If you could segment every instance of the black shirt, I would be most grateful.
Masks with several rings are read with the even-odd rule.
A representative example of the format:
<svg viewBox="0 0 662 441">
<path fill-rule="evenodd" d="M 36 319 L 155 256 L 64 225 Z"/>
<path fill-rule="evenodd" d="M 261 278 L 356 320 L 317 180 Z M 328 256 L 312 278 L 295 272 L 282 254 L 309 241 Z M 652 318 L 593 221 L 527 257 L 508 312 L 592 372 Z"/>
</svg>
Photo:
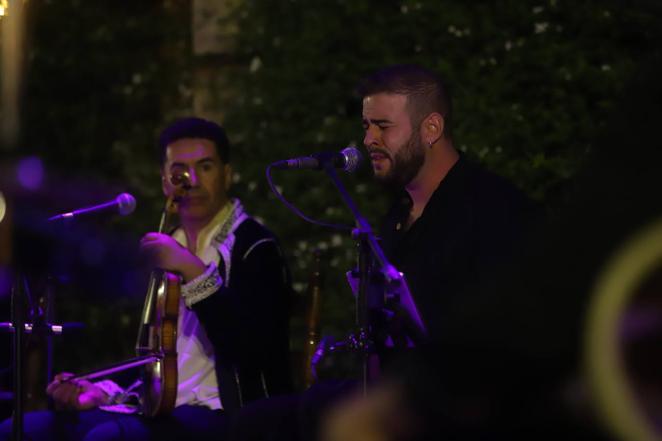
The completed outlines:
<svg viewBox="0 0 662 441">
<path fill-rule="evenodd" d="M 407 193 L 403 192 L 396 200 L 384 221 L 381 233 L 383 250 L 391 262 L 400 271 L 404 273 L 415 302 L 431 337 L 435 339 L 441 334 L 446 318 L 462 307 L 462 299 L 475 293 L 489 291 L 490 281 L 507 265 L 521 240 L 532 217 L 532 205 L 525 195 L 506 180 L 485 170 L 461 156 L 442 181 L 431 197 L 420 217 L 406 231 L 405 227 L 412 203 Z"/>
</svg>

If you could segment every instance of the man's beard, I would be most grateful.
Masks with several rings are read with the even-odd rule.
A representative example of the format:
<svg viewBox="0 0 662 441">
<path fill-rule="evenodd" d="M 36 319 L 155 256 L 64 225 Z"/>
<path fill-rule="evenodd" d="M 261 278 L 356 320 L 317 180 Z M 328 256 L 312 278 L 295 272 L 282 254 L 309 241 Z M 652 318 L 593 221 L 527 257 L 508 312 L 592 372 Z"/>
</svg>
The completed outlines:
<svg viewBox="0 0 662 441">
<path fill-rule="evenodd" d="M 425 161 L 425 147 L 421 141 L 420 134 L 414 130 L 410 137 L 406 143 L 392 158 L 392 168 L 385 176 L 377 177 L 378 181 L 389 187 L 402 188 L 408 184 L 417 176 Z"/>
</svg>

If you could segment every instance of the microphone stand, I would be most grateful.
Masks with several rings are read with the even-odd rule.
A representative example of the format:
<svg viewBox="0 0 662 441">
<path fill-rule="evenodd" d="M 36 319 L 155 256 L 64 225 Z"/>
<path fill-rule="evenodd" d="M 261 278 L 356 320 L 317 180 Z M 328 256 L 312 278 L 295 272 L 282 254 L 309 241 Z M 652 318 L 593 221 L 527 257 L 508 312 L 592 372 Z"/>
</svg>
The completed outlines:
<svg viewBox="0 0 662 441">
<path fill-rule="evenodd" d="M 362 353 L 362 392 L 366 394 L 369 381 L 374 377 L 371 362 L 376 354 L 375 343 L 373 339 L 370 318 L 370 306 L 375 304 L 374 300 L 369 298 L 369 287 L 372 267 L 376 264 L 384 277 L 385 283 L 394 286 L 401 286 L 405 283 L 401 273 L 389 263 L 377 241 L 369 224 L 363 216 L 338 177 L 332 162 L 328 161 L 323 164 L 323 168 L 338 190 L 343 200 L 351 211 L 356 221 L 357 226 L 352 233 L 353 238 L 358 241 L 358 265 L 359 279 L 358 292 L 356 298 L 356 325 L 358 329 L 356 334 L 350 335 L 349 340 L 344 346 Z"/>
<path fill-rule="evenodd" d="M 25 360 L 26 335 L 28 334 L 48 336 L 47 345 L 47 375 L 50 380 L 52 350 L 50 336 L 62 334 L 63 326 L 50 324 L 50 320 L 52 312 L 52 294 L 49 280 L 46 311 L 40 311 L 33 307 L 26 276 L 18 270 L 14 277 L 11 298 L 11 322 L 0 322 L 0 329 L 12 333 L 13 381 L 13 403 L 14 411 L 12 415 L 12 441 L 21 441 L 24 436 L 25 392 L 25 380 L 24 376 Z M 25 307 L 27 302 L 34 322 L 28 323 L 28 312 Z"/>
<path fill-rule="evenodd" d="M 25 334 L 51 335 L 62 334 L 63 326 L 50 324 L 48 315 L 39 314 L 34 318 L 33 323 L 28 323 L 28 314 L 26 310 L 26 303 L 31 303 L 26 276 L 17 270 L 14 280 L 11 297 L 11 322 L 0 323 L 0 329 L 13 333 L 12 343 L 13 369 L 13 394 L 12 441 L 20 441 L 24 439 L 25 386 L 24 372 L 25 364 Z M 49 353 L 47 363 L 47 369 L 50 376 L 51 362 Z M 49 291 L 47 302 L 53 302 Z M 52 350 L 48 341 L 48 351 Z"/>
<path fill-rule="evenodd" d="M 25 311 L 24 296 L 25 280 L 23 275 L 19 273 L 15 277 L 11 298 L 13 334 L 13 376 L 14 408 L 12 423 L 12 440 L 17 441 L 22 441 L 24 432 L 23 426 L 24 422 L 23 371 L 23 353 L 25 329 Z"/>
</svg>

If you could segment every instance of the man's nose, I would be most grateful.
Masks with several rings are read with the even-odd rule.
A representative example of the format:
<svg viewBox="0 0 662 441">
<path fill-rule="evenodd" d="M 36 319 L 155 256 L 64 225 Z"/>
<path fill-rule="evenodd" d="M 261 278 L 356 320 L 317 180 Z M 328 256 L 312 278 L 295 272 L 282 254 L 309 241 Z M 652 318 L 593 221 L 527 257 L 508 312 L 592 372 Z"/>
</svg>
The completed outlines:
<svg viewBox="0 0 662 441">
<path fill-rule="evenodd" d="M 197 187 L 199 183 L 199 182 L 196 171 L 194 169 L 190 169 L 189 172 L 189 176 L 190 186 L 193 187 Z"/>
<path fill-rule="evenodd" d="M 365 133 L 363 141 L 363 142 L 366 147 L 377 144 L 378 140 L 378 137 L 375 132 L 374 129 L 369 128 L 365 130 Z"/>
</svg>

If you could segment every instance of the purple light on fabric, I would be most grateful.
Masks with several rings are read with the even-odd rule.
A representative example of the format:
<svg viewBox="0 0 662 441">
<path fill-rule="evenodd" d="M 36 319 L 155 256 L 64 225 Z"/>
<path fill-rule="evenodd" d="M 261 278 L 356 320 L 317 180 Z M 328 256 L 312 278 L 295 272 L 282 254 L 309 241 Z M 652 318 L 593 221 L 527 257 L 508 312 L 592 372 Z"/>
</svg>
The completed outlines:
<svg viewBox="0 0 662 441">
<path fill-rule="evenodd" d="M 36 190 L 42 185 L 44 174 L 43 162 L 37 157 L 28 157 L 19 161 L 17 168 L 17 177 L 20 184 L 25 188 L 31 190 Z"/>
</svg>

